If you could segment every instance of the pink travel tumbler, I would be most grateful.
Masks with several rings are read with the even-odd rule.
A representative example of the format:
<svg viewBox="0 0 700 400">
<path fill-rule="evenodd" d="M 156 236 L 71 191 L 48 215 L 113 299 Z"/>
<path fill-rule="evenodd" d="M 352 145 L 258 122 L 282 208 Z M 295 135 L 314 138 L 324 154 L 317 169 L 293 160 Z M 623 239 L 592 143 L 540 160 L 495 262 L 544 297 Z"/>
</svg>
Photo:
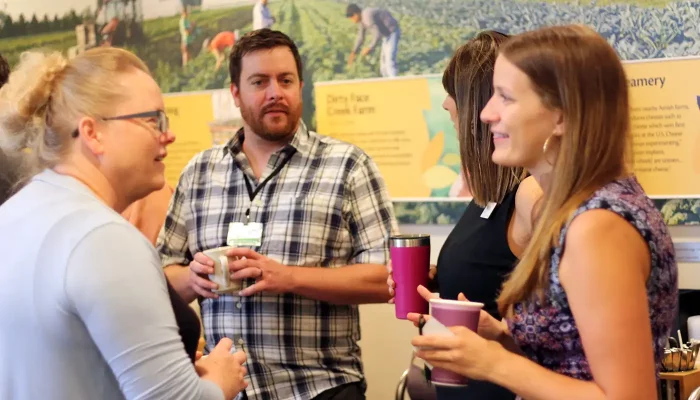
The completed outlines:
<svg viewBox="0 0 700 400">
<path fill-rule="evenodd" d="M 427 286 L 429 279 L 430 257 L 430 235 L 424 234 L 416 234 L 414 235 L 396 235 L 390 237 L 390 250 L 393 279 L 395 283 L 395 314 L 398 319 L 406 319 L 409 312 L 427 314 L 429 310 L 429 303 L 416 291 L 419 285 Z"/>
</svg>

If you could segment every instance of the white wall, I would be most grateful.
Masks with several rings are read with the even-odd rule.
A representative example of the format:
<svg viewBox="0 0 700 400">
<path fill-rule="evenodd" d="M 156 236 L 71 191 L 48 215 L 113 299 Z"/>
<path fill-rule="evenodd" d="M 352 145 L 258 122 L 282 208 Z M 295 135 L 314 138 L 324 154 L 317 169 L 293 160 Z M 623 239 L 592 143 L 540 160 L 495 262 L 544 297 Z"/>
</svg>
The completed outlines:
<svg viewBox="0 0 700 400">
<path fill-rule="evenodd" d="M 411 322 L 395 319 L 394 306 L 389 304 L 360 305 L 360 318 L 362 337 L 360 343 L 368 385 L 367 400 L 393 400 L 397 383 L 403 371 L 408 368 L 411 352 L 410 339 L 417 334 L 417 330 Z M 431 235 L 431 263 L 436 263 L 440 249 L 453 227 L 449 225 L 403 225 L 399 227 L 401 233 L 426 233 Z"/>
<path fill-rule="evenodd" d="M 410 340 L 418 332 L 410 322 L 395 319 L 393 305 L 385 304 L 360 306 L 360 313 L 362 337 L 360 341 L 368 384 L 367 400 L 390 400 L 394 399 L 395 388 L 402 373 L 408 366 L 410 359 L 411 351 Z M 431 261 L 435 264 L 441 247 L 451 230 L 453 226 L 423 225 L 401 225 L 400 229 L 401 233 L 426 233 L 431 235 Z M 700 289 L 700 266 L 696 264 L 680 264 L 679 268 L 680 272 L 680 287 L 687 289 Z M 700 227 L 670 227 L 673 238 L 696 239 L 700 241 Z"/>
</svg>

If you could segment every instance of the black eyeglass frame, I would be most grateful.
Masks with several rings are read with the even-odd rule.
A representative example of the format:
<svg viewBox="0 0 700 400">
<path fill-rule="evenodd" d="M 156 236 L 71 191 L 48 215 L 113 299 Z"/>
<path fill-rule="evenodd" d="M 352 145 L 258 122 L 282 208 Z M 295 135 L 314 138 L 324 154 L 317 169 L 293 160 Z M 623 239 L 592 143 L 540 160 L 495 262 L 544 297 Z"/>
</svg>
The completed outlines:
<svg viewBox="0 0 700 400">
<path fill-rule="evenodd" d="M 99 118 L 105 121 L 118 120 L 125 120 L 139 118 L 146 118 L 157 117 L 157 129 L 161 135 L 166 133 L 169 129 L 169 119 L 166 113 L 162 110 L 153 110 L 155 111 L 150 111 L 132 114 L 118 116 L 106 118 Z M 76 130 L 72 133 L 72 137 L 75 138 L 79 136 L 79 131 L 76 127 Z"/>
</svg>

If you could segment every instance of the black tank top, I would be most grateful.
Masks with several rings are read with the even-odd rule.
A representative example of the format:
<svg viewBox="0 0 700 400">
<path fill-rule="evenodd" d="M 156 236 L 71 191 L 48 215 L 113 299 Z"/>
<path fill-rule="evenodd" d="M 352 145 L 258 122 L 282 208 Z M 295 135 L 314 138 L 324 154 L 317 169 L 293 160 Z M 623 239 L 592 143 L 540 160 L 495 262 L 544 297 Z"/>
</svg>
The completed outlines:
<svg viewBox="0 0 700 400">
<path fill-rule="evenodd" d="M 497 319 L 501 318 L 497 310 L 496 299 L 504 280 L 517 263 L 517 259 L 508 246 L 507 231 L 510 218 L 514 210 L 516 188 L 506 195 L 502 203 L 498 204 L 487 219 L 480 217 L 484 209 L 473 202 L 469 204 L 463 215 L 447 238 L 440 252 L 437 265 L 437 282 L 441 298 L 456 299 L 461 291 L 471 301 L 481 302 L 485 304 L 484 309 Z"/>
<path fill-rule="evenodd" d="M 194 362 L 197 349 L 201 332 L 200 322 L 194 310 L 185 302 L 168 282 L 167 285 L 170 298 L 177 324 L 179 328 L 179 332 L 186 351 L 192 362 Z"/>
<path fill-rule="evenodd" d="M 497 309 L 496 300 L 504 280 L 516 264 L 517 259 L 510 249 L 507 238 L 507 232 L 510 219 L 514 210 L 517 187 L 506 195 L 502 203 L 498 204 L 487 219 L 481 217 L 484 209 L 473 202 L 469 204 L 462 217 L 449 235 L 441 249 L 438 260 L 436 281 L 441 298 L 456 299 L 461 291 L 469 300 L 484 303 L 484 309 L 497 319 L 501 319 Z M 512 400 L 516 396 L 507 390 L 487 382 L 471 381 L 466 388 L 455 388 L 437 387 L 438 400 L 469 400 L 478 399 L 501 400 Z"/>
</svg>

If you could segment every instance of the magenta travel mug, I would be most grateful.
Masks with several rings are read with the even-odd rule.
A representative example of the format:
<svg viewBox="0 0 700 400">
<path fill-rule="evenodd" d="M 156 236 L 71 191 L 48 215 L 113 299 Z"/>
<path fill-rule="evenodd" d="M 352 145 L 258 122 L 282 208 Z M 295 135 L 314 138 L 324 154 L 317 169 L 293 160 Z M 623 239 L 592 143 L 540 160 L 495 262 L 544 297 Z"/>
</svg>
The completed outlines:
<svg viewBox="0 0 700 400">
<path fill-rule="evenodd" d="M 463 326 L 477 333 L 480 313 L 484 305 L 483 303 L 441 299 L 430 299 L 430 315 L 446 327 Z M 456 373 L 436 367 L 431 371 L 431 380 L 434 385 L 451 386 L 465 386 L 468 382 L 467 378 Z"/>
<path fill-rule="evenodd" d="M 429 280 L 430 258 L 430 235 L 424 234 L 414 235 L 395 235 L 390 238 L 390 250 L 393 279 L 395 283 L 395 314 L 398 319 L 406 319 L 409 312 L 427 314 L 429 309 L 428 302 L 416 291 L 419 285 L 427 286 Z"/>
</svg>

